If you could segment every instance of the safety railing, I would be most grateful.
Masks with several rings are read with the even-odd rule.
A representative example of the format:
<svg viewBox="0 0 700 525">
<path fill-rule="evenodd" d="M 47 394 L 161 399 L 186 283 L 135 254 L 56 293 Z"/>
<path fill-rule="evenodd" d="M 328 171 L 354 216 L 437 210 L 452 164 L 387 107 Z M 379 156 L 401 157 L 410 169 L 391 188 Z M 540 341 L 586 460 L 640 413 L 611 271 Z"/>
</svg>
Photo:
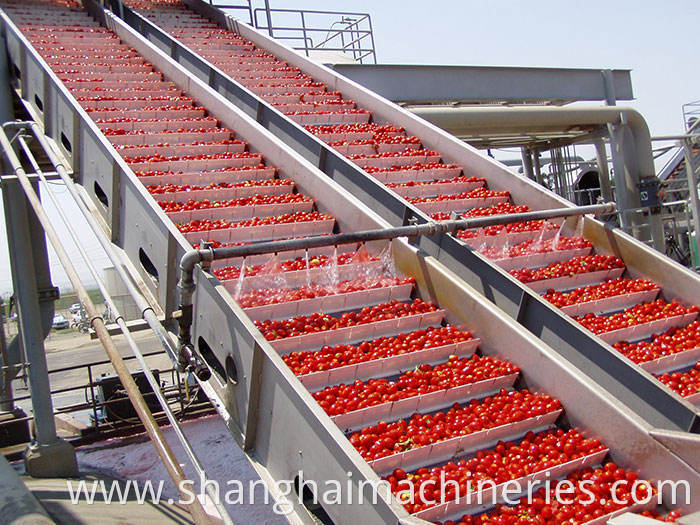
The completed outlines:
<svg viewBox="0 0 700 525">
<path fill-rule="evenodd" d="M 356 61 L 362 63 L 368 61 L 377 64 L 371 17 L 368 13 L 332 11 L 285 9 L 272 9 L 266 7 L 253 9 L 253 23 L 257 29 L 268 32 L 269 35 L 279 40 L 285 40 L 294 48 L 302 51 L 309 57 L 311 52 L 321 50 L 348 54 Z"/>
<path fill-rule="evenodd" d="M 220 9 L 237 18 L 241 18 L 239 15 L 243 12 L 247 12 L 248 18 L 245 22 L 253 24 L 253 9 L 251 0 L 241 0 L 237 3 L 222 2 L 218 2 L 214 0 L 208 0 L 208 3 L 215 6 Z"/>
<path fill-rule="evenodd" d="M 134 416 L 133 420 L 126 420 L 121 423 L 101 422 L 100 413 L 103 408 L 120 403 L 130 403 L 125 396 L 112 399 L 100 400 L 96 390 L 100 387 L 100 376 L 106 370 L 111 370 L 111 362 L 107 359 L 51 369 L 48 373 L 50 377 L 77 371 L 82 371 L 84 379 L 71 386 L 51 389 L 50 392 L 55 404 L 58 397 L 82 392 L 85 401 L 77 403 L 68 403 L 55 407 L 53 415 L 90 413 L 93 422 L 87 429 L 90 433 L 99 434 L 106 430 L 118 427 L 123 430 L 142 427 Z M 199 397 L 199 386 L 192 391 L 175 366 L 160 371 L 160 378 L 167 377 L 169 381 L 161 381 L 162 393 L 174 408 L 177 416 L 181 418 L 188 413 L 200 413 L 204 410 L 214 411 L 208 399 Z M 0 422 L 0 428 L 5 425 L 15 424 L 19 421 L 33 421 L 33 416 L 30 415 Z M 166 355 L 164 350 L 143 353 L 144 358 L 153 358 Z M 143 396 L 150 406 L 155 400 L 155 393 L 144 391 Z M 19 403 L 30 400 L 31 395 L 13 396 L 13 403 Z M 156 410 L 152 413 L 157 419 L 162 416 L 164 420 L 164 411 Z M 136 356 L 124 356 L 123 361 L 134 361 Z M 15 366 L 23 369 L 29 364 L 21 364 Z"/>
</svg>

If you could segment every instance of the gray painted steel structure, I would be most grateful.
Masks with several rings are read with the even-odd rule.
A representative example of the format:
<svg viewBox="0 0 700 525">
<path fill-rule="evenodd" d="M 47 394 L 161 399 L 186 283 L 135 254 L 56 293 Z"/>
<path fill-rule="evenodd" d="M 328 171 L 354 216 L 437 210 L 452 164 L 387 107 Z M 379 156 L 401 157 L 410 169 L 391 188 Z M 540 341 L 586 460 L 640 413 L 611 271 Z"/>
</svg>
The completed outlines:
<svg viewBox="0 0 700 525">
<path fill-rule="evenodd" d="M 468 66 L 448 65 L 368 65 L 343 63 L 330 66 L 337 72 L 391 101 L 408 104 L 431 103 L 470 103 L 503 102 L 508 103 L 531 102 L 561 104 L 577 101 L 604 101 L 609 99 L 611 87 L 617 100 L 630 100 L 634 98 L 631 81 L 630 70 L 608 70 L 612 82 L 605 82 L 605 70 L 564 68 Z"/>
</svg>

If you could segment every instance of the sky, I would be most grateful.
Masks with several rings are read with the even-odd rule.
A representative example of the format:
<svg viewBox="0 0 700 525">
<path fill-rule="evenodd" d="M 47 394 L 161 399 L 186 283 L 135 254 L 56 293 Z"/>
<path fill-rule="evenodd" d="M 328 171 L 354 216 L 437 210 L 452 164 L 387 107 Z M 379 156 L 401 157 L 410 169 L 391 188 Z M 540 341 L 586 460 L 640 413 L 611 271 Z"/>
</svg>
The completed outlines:
<svg viewBox="0 0 700 525">
<path fill-rule="evenodd" d="M 271 7 L 366 12 L 372 16 L 378 62 L 390 64 L 423 64 L 608 68 L 631 69 L 635 100 L 625 104 L 638 109 L 648 121 L 652 135 L 678 134 L 683 131 L 682 104 L 700 99 L 700 69 L 697 64 L 700 41 L 697 24 L 700 19 L 700 2 L 680 0 L 662 2 L 646 0 L 528 1 L 443 1 L 421 2 L 405 0 L 306 0 L 290 1 L 271 0 Z M 64 194 L 61 198 L 62 206 L 75 220 L 88 252 L 98 268 L 109 265 L 71 199 Z M 3 232 L 0 236 L 0 295 L 10 292 L 11 284 L 7 241 Z M 68 280 L 51 252 L 52 269 L 55 284 L 65 289 Z M 64 232 L 70 254 L 79 262 L 78 253 Z M 48 202 L 47 211 L 52 217 L 59 218 Z M 0 214 L 0 231 L 4 232 L 4 215 Z M 253 4 L 262 5 L 262 0 L 254 0 Z"/>
</svg>

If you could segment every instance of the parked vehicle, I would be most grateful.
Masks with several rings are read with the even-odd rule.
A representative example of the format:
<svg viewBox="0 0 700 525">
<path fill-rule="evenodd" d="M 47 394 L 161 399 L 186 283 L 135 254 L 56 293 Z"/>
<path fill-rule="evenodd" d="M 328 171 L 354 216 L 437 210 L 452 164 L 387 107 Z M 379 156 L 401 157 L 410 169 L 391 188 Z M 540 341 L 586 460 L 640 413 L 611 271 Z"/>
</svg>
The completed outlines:
<svg viewBox="0 0 700 525">
<path fill-rule="evenodd" d="M 57 330 L 66 329 L 70 328 L 70 322 L 63 315 L 59 314 L 54 316 L 52 324 L 52 328 Z"/>
</svg>

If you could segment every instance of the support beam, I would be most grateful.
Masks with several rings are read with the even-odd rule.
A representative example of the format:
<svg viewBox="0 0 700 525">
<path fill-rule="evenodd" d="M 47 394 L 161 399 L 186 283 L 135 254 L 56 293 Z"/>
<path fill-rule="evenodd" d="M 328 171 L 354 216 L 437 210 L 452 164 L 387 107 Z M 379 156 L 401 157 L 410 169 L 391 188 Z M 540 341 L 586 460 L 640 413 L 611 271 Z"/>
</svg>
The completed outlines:
<svg viewBox="0 0 700 525">
<path fill-rule="evenodd" d="M 9 358 L 6 341 L 5 332 L 5 305 L 1 297 L 0 299 L 0 364 L 3 368 L 0 374 L 0 412 L 12 412 L 15 408 L 13 399 L 12 378 L 12 374 L 9 368 Z"/>
<path fill-rule="evenodd" d="M 630 100 L 634 98 L 629 70 L 610 70 L 606 76 L 601 69 L 583 69 L 561 68 L 418 65 L 386 65 L 332 64 L 332 68 L 339 73 L 390 100 L 400 103 L 463 102 L 487 102 L 491 101 L 508 102 L 548 102 L 558 104 L 575 101 L 603 102 L 609 100 L 611 87 L 616 100 Z"/>
<path fill-rule="evenodd" d="M 35 423 L 35 436 L 25 455 L 25 463 L 28 474 L 35 477 L 54 477 L 71 476 L 77 474 L 77 463 L 73 446 L 57 437 L 44 345 L 44 337 L 39 299 L 40 284 L 50 283 L 46 242 L 36 216 L 27 205 L 27 201 L 18 181 L 3 183 L 3 196 L 13 284 L 17 305 L 19 324 L 19 337 L 25 352 L 30 383 L 32 409 Z M 38 184 L 34 183 L 34 191 L 38 192 Z M 44 271 L 38 272 L 41 267 Z"/>
<path fill-rule="evenodd" d="M 695 168 L 693 164 L 693 156 L 690 141 L 686 139 L 683 142 L 684 154 L 687 179 L 693 218 L 693 224 L 695 235 L 695 246 L 698 246 L 700 235 L 700 201 L 698 197 L 698 180 Z M 694 259 L 697 259 L 697 251 L 692 250 L 692 244 L 693 240 L 691 237 L 691 254 Z M 700 264 L 699 260 L 693 260 L 696 266 Z"/>
<path fill-rule="evenodd" d="M 593 142 L 596 149 L 596 156 L 599 173 L 599 180 L 601 188 L 601 193 L 605 201 L 610 201 L 614 200 L 614 195 L 611 184 L 609 167 L 607 157 L 606 146 L 602 139 L 598 139 Z"/>
<path fill-rule="evenodd" d="M 531 180 L 535 180 L 535 175 L 534 175 L 532 159 L 531 152 L 527 147 L 521 147 L 521 153 L 523 169 L 523 174 Z"/>
</svg>

